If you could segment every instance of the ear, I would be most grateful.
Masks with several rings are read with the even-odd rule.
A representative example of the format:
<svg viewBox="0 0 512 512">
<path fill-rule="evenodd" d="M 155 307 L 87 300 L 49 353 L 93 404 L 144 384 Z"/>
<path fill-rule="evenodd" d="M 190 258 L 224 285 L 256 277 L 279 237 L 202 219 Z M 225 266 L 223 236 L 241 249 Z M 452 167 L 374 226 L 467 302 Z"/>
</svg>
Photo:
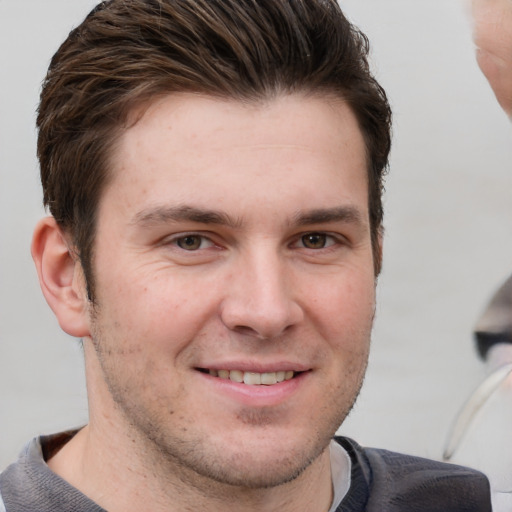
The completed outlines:
<svg viewBox="0 0 512 512">
<path fill-rule="evenodd" d="M 40 285 L 47 302 L 57 318 L 59 324 L 64 331 L 74 337 L 84 337 L 90 335 L 87 293 L 81 265 L 77 256 L 73 254 L 65 235 L 53 217 L 47 217 L 38 222 L 34 231 L 31 250 L 38 274 Z"/>
</svg>

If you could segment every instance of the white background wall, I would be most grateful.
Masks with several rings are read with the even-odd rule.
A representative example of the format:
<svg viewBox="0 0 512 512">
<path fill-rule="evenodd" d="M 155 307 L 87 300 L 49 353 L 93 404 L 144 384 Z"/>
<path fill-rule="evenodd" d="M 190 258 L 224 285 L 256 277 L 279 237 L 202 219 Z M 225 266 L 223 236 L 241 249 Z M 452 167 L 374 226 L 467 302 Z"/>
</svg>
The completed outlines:
<svg viewBox="0 0 512 512">
<path fill-rule="evenodd" d="M 375 71 L 387 90 L 395 112 L 394 146 L 386 197 L 385 265 L 379 286 L 379 306 L 368 376 L 361 398 L 342 430 L 362 443 L 438 458 L 450 423 L 459 406 L 484 375 L 471 340 L 471 327 L 495 287 L 512 271 L 512 130 L 474 62 L 468 19 L 459 0 L 341 0 L 348 15 L 366 31 L 372 43 Z M 87 418 L 82 361 L 77 342 L 61 333 L 39 290 L 29 252 L 32 225 L 43 214 L 35 150 L 34 120 L 39 88 L 51 55 L 72 27 L 77 25 L 94 4 L 94 0 L 0 0 L 0 468 L 13 459 L 23 444 L 34 435 L 83 424 Z"/>
</svg>

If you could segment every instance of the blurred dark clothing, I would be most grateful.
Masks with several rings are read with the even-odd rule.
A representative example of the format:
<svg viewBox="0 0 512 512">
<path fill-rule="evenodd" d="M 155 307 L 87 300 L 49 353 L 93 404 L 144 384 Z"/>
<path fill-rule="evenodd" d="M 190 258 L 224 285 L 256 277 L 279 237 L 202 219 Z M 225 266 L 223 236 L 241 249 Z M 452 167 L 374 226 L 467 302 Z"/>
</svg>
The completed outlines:
<svg viewBox="0 0 512 512">
<path fill-rule="evenodd" d="M 475 326 L 475 336 L 479 355 L 484 359 L 487 357 L 489 349 L 493 346 L 499 343 L 508 343 L 512 344 L 512 274 L 503 285 L 498 290 L 492 298 L 489 304 Z"/>
<path fill-rule="evenodd" d="M 351 482 L 349 491 L 335 512 L 491 512 L 490 492 L 488 479 L 477 471 L 459 466 L 372 448 L 363 448 L 354 441 L 343 437 L 335 437 L 336 441 L 346 450 L 351 460 Z M 50 470 L 44 460 L 73 436 L 75 432 L 66 432 L 52 436 L 44 436 L 33 440 L 21 454 L 19 460 L 10 466 L 0 476 L 0 510 L 2 510 L 2 497 L 7 512 L 107 512 Z"/>
</svg>

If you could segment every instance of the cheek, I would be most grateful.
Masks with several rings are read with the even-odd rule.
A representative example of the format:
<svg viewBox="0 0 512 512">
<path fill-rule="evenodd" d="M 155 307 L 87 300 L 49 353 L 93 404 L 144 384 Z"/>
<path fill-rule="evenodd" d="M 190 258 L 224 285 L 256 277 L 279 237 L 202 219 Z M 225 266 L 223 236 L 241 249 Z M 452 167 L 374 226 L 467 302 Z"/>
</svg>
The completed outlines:
<svg viewBox="0 0 512 512">
<path fill-rule="evenodd" d="M 354 349 L 361 345 L 363 340 L 369 337 L 375 311 L 375 283 L 372 273 L 362 276 L 342 275 L 327 282 L 321 289 L 317 289 L 311 297 L 311 303 L 314 311 L 311 315 L 322 329 L 326 338 L 337 344 L 343 344 L 348 350 L 352 344 Z"/>
<path fill-rule="evenodd" d="M 176 352 L 188 344 L 214 315 L 217 302 L 213 286 L 203 287 L 204 280 L 192 280 L 187 276 L 173 275 L 163 271 L 139 272 L 131 270 L 130 274 L 132 278 L 128 280 L 119 273 L 112 272 L 102 280 L 98 280 L 97 292 L 103 326 L 102 330 L 107 330 L 117 338 L 123 338 L 123 342 L 132 345 L 145 345 L 149 343 L 155 348 L 172 352 Z"/>
</svg>

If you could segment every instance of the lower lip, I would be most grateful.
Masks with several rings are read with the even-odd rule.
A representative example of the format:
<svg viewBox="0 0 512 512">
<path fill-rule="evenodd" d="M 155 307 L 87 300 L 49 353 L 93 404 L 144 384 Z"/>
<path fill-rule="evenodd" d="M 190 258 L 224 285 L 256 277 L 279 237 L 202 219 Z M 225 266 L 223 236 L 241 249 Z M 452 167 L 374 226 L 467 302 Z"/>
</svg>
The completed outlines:
<svg viewBox="0 0 512 512">
<path fill-rule="evenodd" d="M 255 407 L 265 407 L 277 405 L 291 398 L 306 381 L 310 372 L 302 372 L 298 374 L 293 378 L 273 385 L 249 385 L 232 381 L 229 379 L 224 379 L 199 372 L 202 377 L 206 380 L 210 389 L 237 401 L 243 405 Z"/>
</svg>

